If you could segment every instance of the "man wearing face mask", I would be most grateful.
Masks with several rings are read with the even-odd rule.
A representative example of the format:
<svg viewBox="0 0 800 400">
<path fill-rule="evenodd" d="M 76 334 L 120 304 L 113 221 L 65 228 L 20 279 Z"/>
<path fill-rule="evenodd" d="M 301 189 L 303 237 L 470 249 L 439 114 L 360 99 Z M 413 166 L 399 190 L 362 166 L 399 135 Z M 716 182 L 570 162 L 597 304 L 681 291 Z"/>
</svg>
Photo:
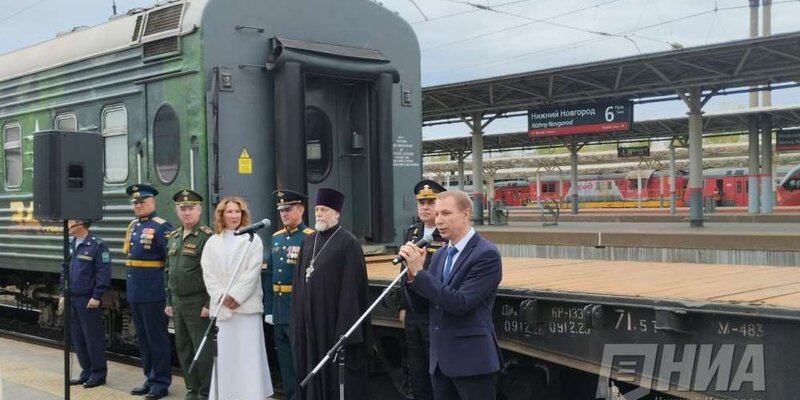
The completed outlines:
<svg viewBox="0 0 800 400">
<path fill-rule="evenodd" d="M 339 339 L 368 308 L 368 282 L 365 261 L 359 240 L 339 224 L 340 213 L 344 205 L 344 195 L 334 189 L 320 188 L 317 193 L 315 204 L 316 233 L 307 236 L 303 242 L 293 280 L 293 294 L 291 308 L 294 354 L 298 385 Z M 366 319 L 344 344 L 346 365 L 345 388 L 345 398 L 349 400 L 368 399 L 368 366 L 371 359 L 372 335 L 370 319 Z M 330 362 L 303 388 L 298 388 L 297 398 L 305 400 L 338 399 L 338 368 Z"/>
<path fill-rule="evenodd" d="M 277 352 L 282 383 L 287 400 L 293 400 L 296 382 L 290 335 L 290 308 L 291 304 L 294 272 L 297 264 L 303 239 L 315 231 L 311 228 L 306 226 L 303 222 L 307 197 L 300 193 L 289 190 L 278 190 L 273 193 L 274 199 L 283 227 L 272 234 L 271 247 L 268 257 L 267 266 L 262 276 L 262 284 L 264 295 L 264 306 L 265 322 L 273 325 L 274 339 Z"/>
</svg>

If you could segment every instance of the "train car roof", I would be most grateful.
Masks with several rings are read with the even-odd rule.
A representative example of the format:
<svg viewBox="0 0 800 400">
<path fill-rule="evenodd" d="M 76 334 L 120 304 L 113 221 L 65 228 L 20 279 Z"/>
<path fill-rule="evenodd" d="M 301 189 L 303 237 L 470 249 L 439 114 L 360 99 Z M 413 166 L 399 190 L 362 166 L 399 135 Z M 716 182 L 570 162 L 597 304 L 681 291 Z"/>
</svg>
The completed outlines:
<svg viewBox="0 0 800 400">
<path fill-rule="evenodd" d="M 59 35 L 55 38 L 0 55 L 0 82 L 89 58 L 142 45 L 142 43 L 175 34 L 175 30 L 148 35 L 141 34 L 134 38 L 137 27 L 137 22 L 142 16 L 142 22 L 146 22 L 146 17 L 160 10 L 183 4 L 180 24 L 177 30 L 179 35 L 193 31 L 199 25 L 205 8 L 209 0 L 175 0 L 157 4 L 150 8 L 132 10 L 121 16 L 113 17 L 104 23 L 88 28 L 80 27 Z M 139 31 L 145 31 L 146 27 L 139 26 Z"/>
</svg>

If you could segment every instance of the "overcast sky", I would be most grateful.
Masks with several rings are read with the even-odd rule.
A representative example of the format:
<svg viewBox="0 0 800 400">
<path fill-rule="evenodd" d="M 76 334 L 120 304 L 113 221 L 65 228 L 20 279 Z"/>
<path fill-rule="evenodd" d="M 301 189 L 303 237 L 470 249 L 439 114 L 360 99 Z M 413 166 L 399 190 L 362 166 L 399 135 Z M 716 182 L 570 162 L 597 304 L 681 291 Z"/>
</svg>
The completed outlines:
<svg viewBox="0 0 800 400">
<path fill-rule="evenodd" d="M 422 51 L 422 84 L 428 86 L 587 62 L 669 50 L 674 45 L 688 47 L 746 38 L 749 33 L 749 0 L 384 0 L 382 4 L 409 21 L 417 34 Z M 0 0 L 0 54 L 51 38 L 57 33 L 79 25 L 95 25 L 106 20 L 111 14 L 111 0 Z M 772 33 L 796 31 L 800 12 L 800 0 L 773 0 Z M 686 110 L 680 102 L 636 106 L 635 120 L 683 116 Z M 743 108 L 746 104 L 746 96 L 727 96 L 712 100 L 705 108 L 710 112 Z M 460 136 L 468 132 L 463 123 L 425 129 L 425 137 Z M 526 129 L 524 118 L 493 122 L 486 132 L 522 131 Z M 154 5 L 154 0 L 116 0 L 118 11 L 123 12 L 131 8 Z M 797 91 L 773 94 L 773 106 L 796 104 Z M 277 4 L 288 0 L 272 0 Z"/>
</svg>

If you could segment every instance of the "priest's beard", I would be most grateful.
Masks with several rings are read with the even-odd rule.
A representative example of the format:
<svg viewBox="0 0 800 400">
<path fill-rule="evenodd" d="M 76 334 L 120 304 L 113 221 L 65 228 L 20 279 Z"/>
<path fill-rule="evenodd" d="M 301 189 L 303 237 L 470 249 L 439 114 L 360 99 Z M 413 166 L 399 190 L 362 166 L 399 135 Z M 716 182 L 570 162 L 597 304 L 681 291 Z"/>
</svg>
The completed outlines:
<svg viewBox="0 0 800 400">
<path fill-rule="evenodd" d="M 315 222 L 315 229 L 320 232 L 322 232 L 326 231 L 333 226 L 335 226 L 338 222 L 338 220 L 335 220 L 330 224 L 325 221 L 321 220 L 319 220 Z"/>
</svg>

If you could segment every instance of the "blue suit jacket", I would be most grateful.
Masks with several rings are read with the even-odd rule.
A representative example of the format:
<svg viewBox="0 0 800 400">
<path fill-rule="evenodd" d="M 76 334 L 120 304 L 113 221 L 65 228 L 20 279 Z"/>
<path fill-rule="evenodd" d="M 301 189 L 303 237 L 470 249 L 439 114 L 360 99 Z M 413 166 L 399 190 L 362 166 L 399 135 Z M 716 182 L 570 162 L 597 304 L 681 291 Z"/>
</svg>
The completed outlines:
<svg viewBox="0 0 800 400">
<path fill-rule="evenodd" d="M 407 283 L 410 288 L 430 300 L 430 374 L 438 367 L 444 375 L 452 377 L 464 377 L 492 373 L 500 370 L 500 355 L 492 318 L 492 310 L 497 291 L 502 275 L 501 257 L 495 245 L 476 234 L 469 241 L 457 259 L 447 280 L 442 282 L 442 276 L 446 255 L 447 246 L 442 247 L 433 256 L 429 269 L 418 272 L 413 282 Z"/>
</svg>

